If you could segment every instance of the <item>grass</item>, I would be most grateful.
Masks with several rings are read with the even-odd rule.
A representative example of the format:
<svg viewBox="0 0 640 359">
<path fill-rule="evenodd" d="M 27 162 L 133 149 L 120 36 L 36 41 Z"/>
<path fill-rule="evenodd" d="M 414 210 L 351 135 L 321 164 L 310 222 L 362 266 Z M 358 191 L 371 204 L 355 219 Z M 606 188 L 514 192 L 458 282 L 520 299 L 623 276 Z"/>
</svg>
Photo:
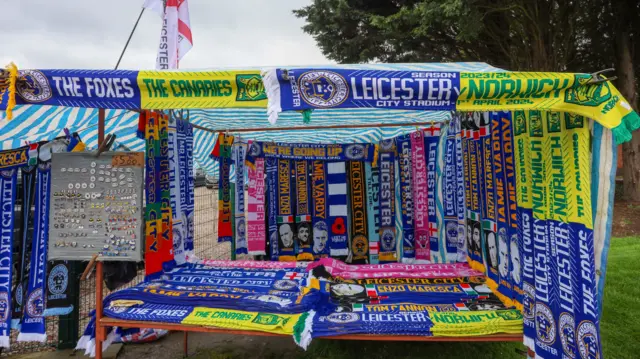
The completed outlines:
<svg viewBox="0 0 640 359">
<path fill-rule="evenodd" d="M 604 358 L 612 359 L 640 358 L 640 287 L 636 283 L 640 274 L 640 237 L 612 238 L 608 262 L 603 314 L 601 320 L 601 326 Z M 524 358 L 516 353 L 516 349 L 524 349 L 521 343 L 461 343 L 375 342 L 315 340 L 306 352 L 287 355 L 285 357 L 296 357 L 300 359 L 351 359 L 356 358 L 379 359 L 400 359 L 404 358 L 427 359 L 435 358 L 468 359 Z M 234 359 L 246 356 L 213 350 L 198 353 L 197 358 L 225 359 Z"/>
</svg>

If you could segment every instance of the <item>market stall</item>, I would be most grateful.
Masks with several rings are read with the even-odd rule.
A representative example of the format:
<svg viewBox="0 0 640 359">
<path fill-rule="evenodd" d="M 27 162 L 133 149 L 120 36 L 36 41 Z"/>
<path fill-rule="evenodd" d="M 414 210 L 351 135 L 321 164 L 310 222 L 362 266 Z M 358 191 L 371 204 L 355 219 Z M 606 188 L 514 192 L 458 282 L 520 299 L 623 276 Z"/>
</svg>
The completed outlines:
<svg viewBox="0 0 640 359">
<path fill-rule="evenodd" d="M 144 140 L 145 160 L 112 161 L 110 185 L 115 188 L 127 184 L 127 169 L 145 167 L 144 236 L 130 220 L 139 206 L 121 203 L 131 194 L 118 191 L 116 200 L 132 212 L 113 219 L 126 234 L 105 232 L 104 248 L 98 248 L 98 301 L 92 327 L 87 328 L 84 348 L 101 358 L 102 342 L 119 334 L 119 328 L 147 326 L 188 331 L 236 330 L 290 335 L 304 348 L 315 338 L 398 340 L 523 340 L 530 351 L 542 357 L 601 355 L 598 323 L 611 220 L 615 144 L 627 141 L 640 124 L 640 118 L 607 80 L 599 75 L 546 73 L 468 72 L 441 68 L 417 69 L 412 67 L 385 69 L 366 65 L 337 68 L 275 69 L 262 71 L 176 72 L 104 71 L 100 72 L 24 71 L 16 91 L 6 89 L 1 106 L 10 110 L 13 103 L 133 109 L 141 115 L 132 130 Z M 212 159 L 217 165 L 200 165 L 218 174 L 218 241 L 232 241 L 236 252 L 263 256 L 265 262 L 212 262 L 193 257 L 191 210 L 193 158 Z M 270 133 L 241 121 L 207 130 L 183 112 L 160 110 L 265 107 L 271 125 L 286 128 L 277 117 L 297 116 L 296 128 Z M 136 252 L 144 246 L 147 282 L 112 294 L 103 301 L 101 281 L 102 262 Z M 365 111 L 381 111 L 388 117 L 383 120 L 359 117 Z M 318 139 L 305 141 L 303 128 L 309 121 Z M 65 250 L 75 251 L 80 241 L 63 242 Z M 325 126 L 315 118 L 341 122 Z M 101 226 L 90 234 L 103 235 Z M 354 116 L 361 123 L 345 123 Z M 171 307 L 177 297 L 182 307 Z M 49 238 L 49 248 L 59 243 Z"/>
</svg>

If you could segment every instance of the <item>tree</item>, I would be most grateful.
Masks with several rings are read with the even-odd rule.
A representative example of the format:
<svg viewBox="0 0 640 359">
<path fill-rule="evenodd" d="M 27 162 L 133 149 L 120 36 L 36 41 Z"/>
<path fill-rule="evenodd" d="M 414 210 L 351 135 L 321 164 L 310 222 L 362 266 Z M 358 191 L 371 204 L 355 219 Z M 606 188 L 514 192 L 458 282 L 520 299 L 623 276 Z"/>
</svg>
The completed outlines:
<svg viewBox="0 0 640 359">
<path fill-rule="evenodd" d="M 569 0 L 472 0 L 315 0 L 312 4 L 293 12 L 296 16 L 307 20 L 303 30 L 314 37 L 325 56 L 340 63 L 383 62 L 415 62 L 484 61 L 496 67 L 518 71 L 554 71 L 591 72 L 610 67 L 616 68 L 616 86 L 637 111 L 638 74 L 640 76 L 640 56 L 633 50 L 640 37 L 640 0 L 591 0 L 587 1 Z M 623 162 L 624 193 L 627 199 L 640 200 L 640 133 L 635 132 L 632 141 L 623 146 Z"/>
</svg>

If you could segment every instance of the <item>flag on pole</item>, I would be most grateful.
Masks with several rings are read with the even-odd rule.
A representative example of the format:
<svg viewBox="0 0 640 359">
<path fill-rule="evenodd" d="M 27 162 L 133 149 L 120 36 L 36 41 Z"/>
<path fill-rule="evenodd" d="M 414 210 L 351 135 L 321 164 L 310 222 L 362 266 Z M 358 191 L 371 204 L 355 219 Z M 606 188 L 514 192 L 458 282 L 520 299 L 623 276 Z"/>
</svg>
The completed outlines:
<svg viewBox="0 0 640 359">
<path fill-rule="evenodd" d="M 179 61 L 193 46 L 192 34 L 191 34 L 189 13 L 187 0 L 167 0 L 164 9 L 162 0 L 145 0 L 143 7 L 152 11 L 160 15 L 163 19 L 163 24 L 157 56 L 156 65 L 156 69 L 177 69 Z"/>
</svg>

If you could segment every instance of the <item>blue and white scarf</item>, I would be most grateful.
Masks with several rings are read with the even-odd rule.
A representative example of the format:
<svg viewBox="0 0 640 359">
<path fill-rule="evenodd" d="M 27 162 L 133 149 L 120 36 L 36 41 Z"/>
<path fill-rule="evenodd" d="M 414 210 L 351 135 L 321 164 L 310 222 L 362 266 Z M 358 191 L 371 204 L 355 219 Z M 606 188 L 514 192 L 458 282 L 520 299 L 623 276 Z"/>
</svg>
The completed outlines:
<svg viewBox="0 0 640 359">
<path fill-rule="evenodd" d="M 232 157 L 235 168 L 235 181 L 236 179 L 235 192 L 234 212 L 235 220 L 235 242 L 236 254 L 247 254 L 246 222 L 245 219 L 245 194 L 244 189 L 245 167 L 245 158 L 248 144 L 239 137 L 235 137 L 234 143 L 232 146 Z"/>
<path fill-rule="evenodd" d="M 193 128 L 191 123 L 184 121 L 186 151 L 187 179 L 186 178 L 187 185 L 187 203 L 186 210 L 189 211 L 184 214 L 187 221 L 187 228 L 185 244 L 185 250 L 189 253 L 193 253 L 194 249 L 195 223 L 195 196 L 194 162 L 193 158 L 194 154 L 194 145 Z"/>
<path fill-rule="evenodd" d="M 411 263 L 415 258 L 414 214 L 414 209 L 412 183 L 412 155 L 410 137 L 409 135 L 403 135 L 395 138 L 398 155 L 398 168 L 401 194 L 399 199 L 402 218 L 402 236 L 403 240 L 402 251 L 402 261 L 405 263 Z"/>
<path fill-rule="evenodd" d="M 35 216 L 34 225 L 34 237 L 32 249 L 29 281 L 25 298 L 22 323 L 18 341 L 32 341 L 45 342 L 47 338 L 44 312 L 47 252 L 49 229 L 49 217 L 51 174 L 50 149 L 44 146 L 40 149 L 41 160 L 37 168 Z"/>
<path fill-rule="evenodd" d="M 380 140 L 379 171 L 379 181 L 380 187 L 379 208 L 380 218 L 379 241 L 380 247 L 379 262 L 384 263 L 397 262 L 396 241 L 397 236 L 396 229 L 396 183 L 395 156 L 396 150 L 393 139 Z"/>
<path fill-rule="evenodd" d="M 12 292 L 12 272 L 13 266 L 12 255 L 15 212 L 15 203 L 17 188 L 17 173 L 18 169 L 8 169 L 0 170 L 0 278 L 0 347 L 9 348 L 10 344 L 11 314 Z"/>
<path fill-rule="evenodd" d="M 169 175 L 170 181 L 170 192 L 172 215 L 173 248 L 174 258 L 176 265 L 181 265 L 185 263 L 185 245 L 184 240 L 185 236 L 184 223 L 182 208 L 183 203 L 182 194 L 185 193 L 186 183 L 180 181 L 182 178 L 180 174 L 182 170 L 180 164 L 180 152 L 185 150 L 179 147 L 177 122 L 181 122 L 173 116 L 169 116 L 168 141 L 169 146 L 168 157 L 170 169 Z"/>
<path fill-rule="evenodd" d="M 328 205 L 329 203 L 330 247 L 330 256 L 336 258 L 344 258 L 349 254 L 348 243 L 348 228 L 347 183 L 346 166 L 345 162 L 329 162 L 327 165 Z"/>
<path fill-rule="evenodd" d="M 270 245 L 270 257 L 272 261 L 279 261 L 278 232 L 277 216 L 278 210 L 277 206 L 278 202 L 278 159 L 269 158 L 265 159 L 266 166 L 266 198 L 268 207 L 267 212 L 267 217 L 268 237 Z"/>
<path fill-rule="evenodd" d="M 369 227 L 369 246 L 370 264 L 379 264 L 379 229 L 380 225 L 379 206 L 379 196 L 380 192 L 379 179 L 379 170 L 377 162 L 374 167 L 371 163 L 365 163 L 365 173 L 367 185 L 367 203 L 368 209 L 367 214 L 368 218 L 367 223 Z"/>
<path fill-rule="evenodd" d="M 427 166 L 427 208 L 429 229 L 430 257 L 431 262 L 436 262 L 439 249 L 438 235 L 437 212 L 436 202 L 437 190 L 436 186 L 437 176 L 436 171 L 438 155 L 438 144 L 441 133 L 441 124 L 435 124 L 428 128 L 424 129 L 424 138 Z"/>
<path fill-rule="evenodd" d="M 462 142 L 461 123 L 459 115 L 456 113 L 452 119 L 450 131 L 453 131 L 455 138 L 455 164 L 456 208 L 458 220 L 458 247 L 456 262 L 462 262 L 466 261 L 466 255 L 467 251 L 466 244 L 466 227 L 465 223 L 466 211 L 465 184 L 463 159 L 466 155 L 463 151 Z"/>
</svg>

